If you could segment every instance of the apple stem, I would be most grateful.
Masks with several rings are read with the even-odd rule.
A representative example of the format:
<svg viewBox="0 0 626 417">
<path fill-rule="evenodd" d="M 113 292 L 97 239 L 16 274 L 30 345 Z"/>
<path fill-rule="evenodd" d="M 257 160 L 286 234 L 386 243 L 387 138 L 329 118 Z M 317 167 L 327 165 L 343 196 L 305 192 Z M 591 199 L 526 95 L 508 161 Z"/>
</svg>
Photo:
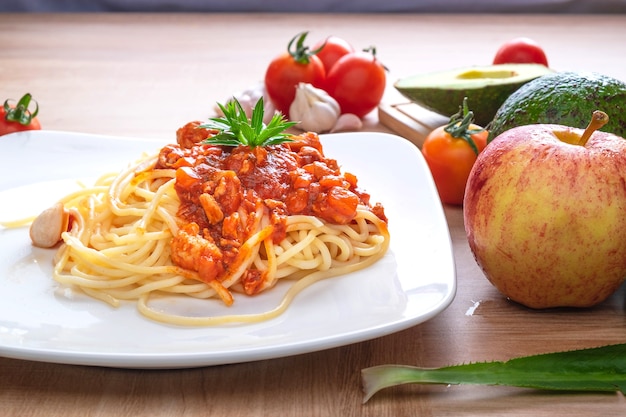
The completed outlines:
<svg viewBox="0 0 626 417">
<path fill-rule="evenodd" d="M 593 112 L 591 120 L 581 136 L 578 142 L 579 145 L 584 146 L 593 133 L 607 124 L 609 120 L 609 116 L 605 113 L 599 110 Z"/>
</svg>

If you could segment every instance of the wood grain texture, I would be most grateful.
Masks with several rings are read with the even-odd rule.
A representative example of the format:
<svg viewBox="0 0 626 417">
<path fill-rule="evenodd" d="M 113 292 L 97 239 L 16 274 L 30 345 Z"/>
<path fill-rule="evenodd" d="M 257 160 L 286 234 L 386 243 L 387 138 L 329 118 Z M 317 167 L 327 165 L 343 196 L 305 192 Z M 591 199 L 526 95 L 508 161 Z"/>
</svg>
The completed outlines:
<svg viewBox="0 0 626 417">
<path fill-rule="evenodd" d="M 209 14 L 0 15 L 0 96 L 17 98 L 28 91 L 41 103 L 41 123 L 48 129 L 125 136 L 172 138 L 177 127 L 190 120 L 207 118 L 215 103 L 262 80 L 267 62 L 286 47 L 287 40 L 306 29 L 315 40 L 331 33 L 346 38 L 360 48 L 375 44 L 380 58 L 389 69 L 389 82 L 416 73 L 490 62 L 497 47 L 512 36 L 531 36 L 544 45 L 553 68 L 597 71 L 626 80 L 626 62 L 623 41 L 626 37 L 626 16 L 591 16 L 329 15 L 213 15 Z M 128 370 L 52 364 L 0 358 L 0 415 L 5 416 L 262 416 L 563 416 L 622 416 L 626 410 L 624 397 L 614 394 L 548 393 L 514 388 L 467 386 L 404 386 L 383 391 L 363 406 L 359 370 L 377 364 L 400 363 L 432 367 L 472 361 L 503 360 L 516 356 L 601 345 L 626 341 L 626 320 L 624 314 L 624 288 L 600 306 L 586 310 L 532 311 L 506 301 L 485 279 L 469 251 L 463 227 L 462 209 L 446 206 L 458 277 L 458 294 L 449 308 L 432 320 L 393 335 L 330 350 L 284 358 L 232 365 L 180 370 Z M 373 111 L 365 120 L 365 130 L 387 131 Z M 389 87 L 384 102 L 397 104 L 399 95 Z"/>
</svg>

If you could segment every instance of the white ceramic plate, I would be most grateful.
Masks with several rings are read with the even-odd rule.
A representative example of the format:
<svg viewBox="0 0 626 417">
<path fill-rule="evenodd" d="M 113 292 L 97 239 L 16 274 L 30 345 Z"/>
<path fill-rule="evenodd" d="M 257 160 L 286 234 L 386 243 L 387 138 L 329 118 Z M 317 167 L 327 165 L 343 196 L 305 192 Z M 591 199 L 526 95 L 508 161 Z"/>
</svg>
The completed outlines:
<svg viewBox="0 0 626 417">
<path fill-rule="evenodd" d="M 27 228 L 0 229 L 0 356 L 48 362 L 132 368 L 171 368 L 216 365 L 288 356 L 330 348 L 375 338 L 405 329 L 432 318 L 447 307 L 454 297 L 456 286 L 454 263 L 448 228 L 430 173 L 419 151 L 402 137 L 378 133 L 346 133 L 322 136 L 326 155 L 339 161 L 343 170 L 356 174 L 362 187 L 385 206 L 391 237 L 390 251 L 382 260 L 366 270 L 316 283 L 299 294 L 283 315 L 264 323 L 200 328 L 185 328 L 155 323 L 141 316 L 132 302 L 116 309 L 80 294 L 66 291 L 51 279 L 53 251 L 31 247 Z M 77 180 L 92 179 L 105 172 L 120 170 L 144 152 L 156 152 L 164 142 L 49 131 L 38 131 L 14 134 L 0 138 L 0 222 L 37 214 L 76 186 Z M 228 314 L 272 307 L 283 294 L 280 287 L 254 298 L 237 297 Z M 227 311 L 219 302 L 187 300 L 185 307 L 205 309 L 208 304 L 216 315 Z"/>
</svg>

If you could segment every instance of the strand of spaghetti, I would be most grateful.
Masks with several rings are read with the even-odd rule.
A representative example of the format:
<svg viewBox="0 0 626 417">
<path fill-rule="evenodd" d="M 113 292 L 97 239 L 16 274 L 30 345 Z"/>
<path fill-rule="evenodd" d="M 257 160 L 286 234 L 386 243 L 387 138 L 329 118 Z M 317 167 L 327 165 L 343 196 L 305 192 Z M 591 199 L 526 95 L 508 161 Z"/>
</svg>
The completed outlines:
<svg viewBox="0 0 626 417">
<path fill-rule="evenodd" d="M 95 230 L 99 229 L 97 221 L 99 217 L 95 213 L 96 202 L 94 197 L 91 196 L 81 202 L 83 203 L 76 207 L 78 218 L 82 220 L 80 227 L 72 230 L 67 234 L 70 234 L 76 236 L 80 243 L 85 246 L 89 244 L 90 237 L 95 234 Z M 64 241 L 65 241 L 65 234 L 61 234 Z"/>
<path fill-rule="evenodd" d="M 145 211 L 139 221 L 135 223 L 134 227 L 139 231 L 146 230 L 147 226 L 145 226 L 149 223 L 156 212 L 158 207 L 162 204 L 164 197 L 169 190 L 173 190 L 174 188 L 175 178 L 171 178 L 164 184 L 160 185 L 155 193 L 151 197 L 146 199 L 149 203 Z"/>
<path fill-rule="evenodd" d="M 279 278 L 277 275 L 278 265 L 274 248 L 274 244 L 270 238 L 266 238 L 263 243 L 265 250 L 267 261 L 264 268 L 257 268 L 260 270 L 264 270 L 266 274 L 266 278 L 263 282 L 262 290 L 273 287 L 276 283 Z M 262 258 L 259 256 L 255 256 L 255 261 Z M 256 267 L 259 267 L 258 262 Z"/>
<path fill-rule="evenodd" d="M 90 261 L 89 257 L 74 249 L 70 248 L 68 252 L 71 258 L 68 264 L 72 268 L 76 270 L 76 272 L 80 271 L 83 275 L 88 276 L 93 280 L 113 281 L 119 279 L 127 277 L 134 274 L 147 275 L 151 273 L 175 273 L 171 266 L 153 267 L 140 264 L 132 270 L 119 269 L 123 264 L 114 267 L 103 265 L 99 265 Z"/>
<path fill-rule="evenodd" d="M 288 232 L 296 230 L 313 229 L 318 229 L 324 226 L 324 222 L 316 217 L 307 215 L 292 215 L 287 218 L 286 227 L 286 231 Z"/>
<path fill-rule="evenodd" d="M 169 288 L 162 290 L 169 293 L 179 294 L 186 293 L 190 295 L 194 293 L 196 297 L 203 298 L 209 298 L 214 295 L 214 291 L 208 287 L 207 283 L 197 281 L 193 283 L 186 282 L 182 282 L 178 285 L 174 285 Z"/>
<path fill-rule="evenodd" d="M 351 242 L 347 238 L 340 235 L 326 234 L 319 235 L 319 240 L 327 244 L 332 244 L 334 249 L 331 254 L 332 259 L 339 261 L 345 261 L 353 256 L 353 252 Z"/>
<path fill-rule="evenodd" d="M 299 253 L 294 255 L 293 259 L 309 260 L 314 259 L 316 255 L 315 250 L 314 252 L 315 247 L 313 243 L 319 234 L 320 233 L 314 233 L 314 240 L 308 245 L 303 247 L 303 250 Z M 300 238 L 305 238 L 313 232 L 311 231 L 307 232 L 302 232 Z M 309 268 L 303 268 L 306 269 L 311 269 Z"/>
<path fill-rule="evenodd" d="M 314 246 L 318 248 L 320 262 L 316 267 L 320 270 L 329 270 L 332 266 L 332 256 L 328 247 L 323 239 L 317 238 L 313 243 Z"/>
<path fill-rule="evenodd" d="M 68 204 L 75 205 L 74 201 L 76 201 L 88 195 L 103 193 L 107 192 L 108 186 L 106 185 L 96 185 L 89 187 L 83 187 L 80 189 L 66 195 L 59 201 L 63 202 L 64 204 Z"/>
<path fill-rule="evenodd" d="M 215 291 L 218 296 L 226 306 L 231 306 L 234 301 L 232 294 L 222 283 L 216 280 L 212 280 L 207 284 Z"/>
<path fill-rule="evenodd" d="M 134 208 L 123 203 L 128 197 L 132 191 L 132 187 L 127 187 L 135 177 L 136 174 L 147 170 L 154 166 L 158 157 L 154 155 L 141 160 L 140 162 L 130 166 L 114 178 L 109 188 L 107 195 L 107 199 L 114 214 L 118 216 L 126 216 L 130 215 L 140 217 L 143 213 L 143 209 Z"/>
<path fill-rule="evenodd" d="M 156 163 L 158 158 L 157 154 L 145 154 L 137 160 L 133 164 L 129 164 L 126 170 L 122 171 L 121 178 L 126 177 L 122 183 L 128 183 L 128 180 L 134 181 L 136 177 L 142 173 L 153 169 Z M 113 180 L 112 185 L 116 180 L 120 179 L 120 175 L 116 175 Z M 121 195 L 124 199 L 128 196 L 123 194 Z"/>
<path fill-rule="evenodd" d="M 128 186 L 132 187 L 131 189 L 132 193 L 147 201 L 151 200 L 154 194 L 154 190 L 160 188 L 165 183 L 175 178 L 175 170 L 171 169 L 160 169 L 156 170 L 149 170 L 136 173 L 134 177 L 130 182 Z"/>
<path fill-rule="evenodd" d="M 128 245 L 116 247 L 114 246 L 100 251 L 105 255 L 112 258 L 117 258 L 126 263 L 141 264 L 147 266 L 157 265 L 163 255 L 167 255 L 168 238 L 163 238 L 158 240 L 142 240 Z M 170 234 L 168 233 L 163 233 L 164 237 Z"/>
<path fill-rule="evenodd" d="M 143 295 L 138 301 L 138 310 L 145 316 L 153 320 L 171 324 L 186 326 L 205 326 L 238 323 L 253 323 L 268 320 L 276 317 L 282 314 L 288 307 L 296 296 L 304 289 L 318 281 L 355 271 L 371 265 L 384 255 L 385 250 L 383 250 L 376 256 L 369 257 L 358 263 L 328 270 L 314 272 L 299 280 L 295 281 L 293 285 L 289 288 L 278 306 L 270 310 L 261 313 L 204 317 L 191 317 L 174 315 L 155 310 L 148 305 L 149 301 L 149 294 Z M 388 233 L 385 227 L 382 231 L 388 238 Z M 388 246 L 389 239 L 384 239 Z"/>
<path fill-rule="evenodd" d="M 164 207 L 160 207 L 156 210 L 161 220 L 165 223 L 166 229 L 170 230 L 171 234 L 175 236 L 179 228 L 175 218 L 176 217 L 171 214 L 176 212 L 176 208 L 167 209 Z"/>
<path fill-rule="evenodd" d="M 280 264 L 285 263 L 288 258 L 293 258 L 294 254 L 302 251 L 303 249 L 308 247 L 315 238 L 319 232 L 313 229 L 308 231 L 304 236 L 299 236 L 299 240 L 296 240 L 296 244 L 291 246 L 281 254 L 277 257 L 277 263 Z"/>
<path fill-rule="evenodd" d="M 383 239 L 380 239 L 376 236 L 372 236 L 371 240 L 371 245 L 354 245 L 354 252 L 359 256 L 363 257 L 372 256 L 381 250 L 381 246 L 384 244 Z"/>
<path fill-rule="evenodd" d="M 179 275 L 166 277 L 153 276 L 149 279 L 141 278 L 134 284 L 137 286 L 128 288 L 120 287 L 100 289 L 117 299 L 136 300 L 143 294 L 156 292 L 182 294 L 202 299 L 211 298 L 217 295 L 227 305 L 232 304 L 232 295 L 217 281 L 212 281 L 208 284 L 204 283 L 180 285 L 185 281 L 186 277 Z"/>
<path fill-rule="evenodd" d="M 72 268 L 72 274 L 88 277 L 93 281 L 103 281 L 111 283 L 115 283 L 122 279 L 132 275 L 147 276 L 151 274 L 175 274 L 176 270 L 175 267 L 169 266 L 154 266 L 138 265 L 130 271 L 130 267 L 128 270 L 123 268 L 125 264 L 120 263 L 115 267 L 110 267 L 95 265 L 97 264 L 76 263 Z"/>
<path fill-rule="evenodd" d="M 287 278 L 293 278 L 296 273 L 300 272 L 300 270 L 294 266 L 292 265 L 282 265 L 279 267 L 277 266 L 275 274 L 275 277 L 278 281 L 278 279 Z"/>
<path fill-rule="evenodd" d="M 285 276 L 294 271 L 299 269 L 308 270 L 317 268 L 328 269 L 333 265 L 332 258 L 337 258 L 335 262 L 347 261 L 353 254 L 351 243 L 349 239 L 337 233 L 333 233 L 337 226 L 329 225 L 323 231 L 332 233 L 318 233 L 313 239 L 313 234 L 307 235 L 310 240 L 300 240 L 300 244 L 308 244 L 306 252 L 300 251 L 292 243 L 293 240 L 298 241 L 298 238 L 294 239 L 289 239 L 290 234 L 276 249 L 281 251 L 280 263 L 291 265 L 290 272 L 283 275 Z M 298 225 L 303 226 L 306 230 L 310 230 L 305 223 L 306 219 L 310 219 L 315 223 L 319 223 L 318 219 L 310 217 L 300 217 Z M 328 241 L 332 243 L 331 248 L 327 246 Z M 316 249 L 315 254 L 311 253 L 311 249 Z M 337 256 L 339 252 L 341 255 Z"/>
<path fill-rule="evenodd" d="M 65 233 L 63 237 L 65 244 L 73 249 L 80 255 L 82 259 L 86 260 L 88 264 L 93 264 L 94 269 L 98 267 L 95 265 L 105 265 L 124 272 L 128 271 L 136 273 L 143 273 L 152 274 L 167 273 L 172 271 L 172 266 L 152 267 L 150 270 L 143 266 L 121 261 L 107 257 L 99 251 L 95 250 L 84 245 L 76 238 Z"/>
<path fill-rule="evenodd" d="M 81 288 L 81 290 L 91 297 L 97 300 L 100 300 L 112 306 L 113 307 L 118 308 L 121 304 L 119 299 L 117 299 L 106 293 L 98 290 L 93 290 L 89 288 Z"/>
<path fill-rule="evenodd" d="M 153 292 L 179 284 L 184 280 L 184 277 L 178 276 L 173 276 L 169 277 L 160 277 L 156 280 L 150 280 L 145 282 L 141 282 L 141 278 L 137 281 L 138 285 L 133 288 L 122 291 L 116 291 L 117 288 L 111 288 L 111 291 L 106 291 L 110 294 L 119 299 L 133 300 L 139 298 L 142 294 Z"/>
<path fill-rule="evenodd" d="M 322 251 L 327 252 L 327 247 L 316 238 L 315 238 L 306 246 L 306 253 L 302 253 L 303 256 L 293 256 L 286 259 L 285 263 L 296 267 L 301 270 L 328 269 L 324 267 L 324 257 L 318 252 Z M 315 254 L 312 249 L 316 249 Z"/>
<path fill-rule="evenodd" d="M 169 238 L 164 238 L 151 242 L 154 248 L 143 261 L 143 264 L 149 266 L 164 266 L 168 262 L 169 254 L 168 250 L 169 246 Z M 132 255 L 127 255 L 127 259 L 132 262 Z"/>
<path fill-rule="evenodd" d="M 123 246 L 114 246 L 101 251 L 107 256 L 114 257 L 118 256 L 123 257 L 125 262 L 134 263 L 140 263 L 147 266 L 151 266 L 158 265 L 163 258 L 169 245 L 169 239 L 172 235 L 166 231 L 158 234 L 162 237 L 158 239 L 142 239 L 137 242 Z"/>
<path fill-rule="evenodd" d="M 224 287 L 229 288 L 238 281 L 243 274 L 254 261 L 254 254 L 258 252 L 258 248 L 264 240 L 270 237 L 273 231 L 273 226 L 266 226 L 246 240 L 240 248 L 239 252 L 233 263 L 229 266 L 232 268 L 232 272 L 220 282 Z"/>
<path fill-rule="evenodd" d="M 107 247 L 98 248 L 99 250 L 108 256 L 113 256 L 120 255 L 129 251 L 126 249 L 132 245 L 133 246 L 139 248 L 146 242 L 150 242 L 166 240 L 171 238 L 172 234 L 168 229 L 151 232 L 147 232 L 137 235 L 130 235 L 128 234 L 120 236 L 111 232 L 103 239 L 108 243 Z"/>
<path fill-rule="evenodd" d="M 6 221 L 0 221 L 0 226 L 4 227 L 5 228 L 16 228 L 26 226 L 32 223 L 36 216 L 32 216 L 26 218 L 14 220 Z"/>
<path fill-rule="evenodd" d="M 353 241 L 364 241 L 369 235 L 367 228 L 364 228 L 364 223 L 362 218 L 360 217 L 362 213 L 357 209 L 357 215 L 354 220 L 355 224 L 345 225 L 340 225 L 324 226 L 334 229 L 335 233 L 340 234 L 344 234 Z"/>
<path fill-rule="evenodd" d="M 86 288 L 104 290 L 109 290 L 117 288 L 127 288 L 141 281 L 144 277 L 141 275 L 132 275 L 127 277 L 110 280 L 95 279 L 91 274 L 84 272 L 78 268 L 74 267 L 69 271 L 71 274 L 63 274 L 55 277 L 61 283 L 75 285 L 81 288 Z"/>
</svg>

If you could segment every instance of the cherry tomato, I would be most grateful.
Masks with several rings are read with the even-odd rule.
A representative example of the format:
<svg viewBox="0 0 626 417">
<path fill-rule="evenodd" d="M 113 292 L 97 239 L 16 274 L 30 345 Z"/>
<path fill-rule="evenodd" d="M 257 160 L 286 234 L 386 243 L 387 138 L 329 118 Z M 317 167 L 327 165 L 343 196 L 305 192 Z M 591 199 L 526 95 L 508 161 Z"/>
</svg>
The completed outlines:
<svg viewBox="0 0 626 417">
<path fill-rule="evenodd" d="M 266 92 L 276 108 L 288 117 L 289 113 L 289 108 L 295 97 L 296 86 L 301 82 L 309 83 L 318 88 L 323 88 L 326 74 L 322 61 L 303 44 L 308 32 L 303 32 L 292 39 L 288 44 L 287 51 L 274 58 L 270 63 L 265 74 L 265 84 Z"/>
<path fill-rule="evenodd" d="M 31 94 L 26 93 L 15 105 L 10 104 L 10 99 L 6 100 L 0 110 L 0 135 L 29 130 L 41 130 L 41 125 L 37 118 L 38 110 L 39 110 L 38 105 L 32 98 Z M 29 109 L 31 103 L 34 103 L 35 109 L 31 112 Z"/>
<path fill-rule="evenodd" d="M 450 124 L 438 127 L 428 135 L 422 145 L 422 153 L 429 167 L 442 202 L 447 204 L 462 205 L 466 185 L 469 175 L 478 155 L 486 147 L 488 136 L 488 131 L 470 122 L 474 115 L 465 113 L 465 117 L 461 120 L 456 115 L 451 118 Z M 468 138 L 472 141 L 476 149 L 474 149 Z"/>
<path fill-rule="evenodd" d="M 523 37 L 516 38 L 504 43 L 499 49 L 494 57 L 493 64 L 518 63 L 536 63 L 548 66 L 548 61 L 545 52 L 536 42 L 531 39 Z"/>
<path fill-rule="evenodd" d="M 380 103 L 386 86 L 386 70 L 382 63 L 376 58 L 376 53 L 374 47 L 368 50 L 358 51 L 347 54 L 340 58 L 331 69 L 326 78 L 326 91 L 339 103 L 342 113 L 351 113 L 363 117 L 375 108 Z"/>
<path fill-rule="evenodd" d="M 316 55 L 323 63 L 327 74 L 328 74 L 333 65 L 343 56 L 354 51 L 354 47 L 350 43 L 343 39 L 336 36 L 330 36 L 327 38 L 317 43 L 312 49 L 317 52 Z"/>
</svg>

